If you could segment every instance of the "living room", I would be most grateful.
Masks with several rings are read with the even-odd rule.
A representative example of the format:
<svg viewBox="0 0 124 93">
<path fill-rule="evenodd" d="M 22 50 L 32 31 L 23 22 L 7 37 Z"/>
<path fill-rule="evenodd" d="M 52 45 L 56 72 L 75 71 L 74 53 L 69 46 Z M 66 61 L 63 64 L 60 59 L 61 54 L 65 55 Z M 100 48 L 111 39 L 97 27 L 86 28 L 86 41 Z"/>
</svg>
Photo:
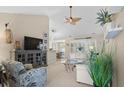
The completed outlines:
<svg viewBox="0 0 124 93">
<path fill-rule="evenodd" d="M 38 65 L 46 65 L 46 59 L 44 63 L 43 61 L 45 57 L 46 57 L 46 53 L 45 56 L 44 58 L 43 54 L 44 56 L 43 51 L 42 52 L 42 58 L 41 57 L 41 53 L 40 49 L 38 50 L 37 51 L 39 43 L 40 42 L 44 43 L 43 39 L 41 38 L 45 37 L 45 34 L 47 34 L 49 29 L 49 20 L 48 16 L 42 15 L 35 15 L 27 14 L 5 13 L 1 13 L 0 18 L 1 16 L 1 28 L 0 37 L 1 37 L 0 41 L 2 46 L 0 46 L 0 52 L 1 50 L 0 57 L 1 62 L 5 61 L 4 64 L 6 61 L 13 60 L 20 61 L 24 63 L 27 61 L 28 63 L 26 64 L 30 63 L 34 64 L 35 68 Z M 21 51 L 22 50 L 29 50 L 29 52 Z M 29 43 L 30 43 L 34 46 L 31 47 Z M 48 40 L 48 36 L 44 39 Z M 7 41 L 7 34 L 9 39 Z M 45 54 L 46 52 L 45 53 L 45 48 L 44 51 Z M 30 51 L 31 49 L 32 51 L 32 52 Z M 7 33 L 4 32 L 6 31 Z M 15 50 L 17 49 L 18 51 Z M 7 6 L 6 8 L 8 8 Z M 15 6 L 14 8 L 16 8 Z M 42 63 L 41 62 L 42 59 Z M 16 68 L 15 70 L 17 70 Z M 33 63 L 34 62 L 36 63 Z M 39 83 L 39 80 L 38 81 Z"/>
<path fill-rule="evenodd" d="M 114 69 L 112 70 L 114 73 L 110 79 L 106 86 L 112 87 L 113 86 L 119 87 L 124 86 L 123 77 L 123 62 L 122 49 L 124 45 L 123 42 L 123 32 L 124 25 L 123 20 L 124 11 L 123 7 L 113 6 L 80 6 L 60 6 L 62 7 L 56 6 L 32 6 L 28 7 L 24 6 L 20 7 L 14 6 L 0 7 L 0 62 L 4 65 L 4 69 L 2 72 L 1 82 L 4 87 L 47 87 L 86 87 L 101 86 L 94 84 L 96 82 L 92 80 L 86 66 L 87 62 L 90 52 L 95 51 L 95 47 L 99 49 L 104 45 L 104 41 L 107 48 L 112 47 L 116 48 L 116 53 L 114 52 L 115 58 L 113 62 Z M 113 18 L 106 20 L 108 21 L 102 24 L 109 23 L 106 27 L 100 25 L 99 23 L 99 14 L 102 10 L 101 9 L 109 15 Z M 104 32 L 109 29 L 113 31 L 116 30 L 116 32 Z M 73 22 L 73 17 L 79 19 Z M 102 87 L 105 86 L 103 83 Z M 109 49 L 112 50 L 112 48 Z"/>
</svg>

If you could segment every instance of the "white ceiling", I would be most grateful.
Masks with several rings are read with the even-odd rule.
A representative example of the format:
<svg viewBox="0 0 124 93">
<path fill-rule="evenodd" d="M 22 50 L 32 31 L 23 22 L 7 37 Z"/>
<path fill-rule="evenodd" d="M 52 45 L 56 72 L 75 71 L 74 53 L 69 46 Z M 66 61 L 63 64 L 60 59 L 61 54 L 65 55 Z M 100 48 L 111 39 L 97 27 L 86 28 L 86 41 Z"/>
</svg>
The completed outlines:
<svg viewBox="0 0 124 93">
<path fill-rule="evenodd" d="M 67 24 L 63 22 L 65 22 L 64 18 L 69 16 L 69 7 L 60 6 L 40 6 L 30 6 L 26 7 L 22 6 L 23 7 L 17 6 L 13 6 L 15 7 L 0 7 L 0 12 L 7 13 L 17 13 L 26 14 L 41 15 L 45 15 L 49 16 L 50 20 L 50 31 L 54 29 L 55 30 L 54 35 L 54 39 L 61 39 L 66 38 L 70 36 L 73 37 L 90 36 L 95 35 L 92 33 L 96 33 L 94 34 L 98 35 L 102 33 L 102 31 L 101 27 L 97 24 L 96 23 L 96 19 L 97 15 L 95 14 L 100 10 L 98 9 L 106 8 L 111 12 L 113 13 L 118 12 L 120 11 L 122 7 L 120 5 L 119 7 L 115 6 L 110 6 L 112 7 L 106 6 L 108 7 L 102 6 L 74 6 L 73 9 L 73 15 L 79 17 L 83 18 L 82 19 L 78 24 L 73 26 L 74 25 Z"/>
</svg>

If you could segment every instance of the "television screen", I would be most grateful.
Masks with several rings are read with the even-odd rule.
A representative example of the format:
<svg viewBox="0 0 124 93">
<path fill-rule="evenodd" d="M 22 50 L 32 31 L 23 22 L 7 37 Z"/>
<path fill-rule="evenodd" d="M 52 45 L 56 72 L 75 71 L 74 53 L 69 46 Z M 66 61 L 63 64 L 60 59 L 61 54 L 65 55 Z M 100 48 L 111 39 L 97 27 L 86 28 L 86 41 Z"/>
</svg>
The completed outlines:
<svg viewBox="0 0 124 93">
<path fill-rule="evenodd" d="M 40 42 L 43 43 L 43 40 L 38 38 L 28 37 L 29 36 L 24 36 L 24 50 L 38 50 L 38 46 Z"/>
</svg>

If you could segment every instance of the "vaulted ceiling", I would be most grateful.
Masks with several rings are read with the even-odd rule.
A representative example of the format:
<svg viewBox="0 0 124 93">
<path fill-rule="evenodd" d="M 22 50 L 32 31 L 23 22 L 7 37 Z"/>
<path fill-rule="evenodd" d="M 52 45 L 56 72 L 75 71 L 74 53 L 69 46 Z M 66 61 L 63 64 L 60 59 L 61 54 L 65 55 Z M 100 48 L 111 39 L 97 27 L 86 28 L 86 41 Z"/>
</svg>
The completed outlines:
<svg viewBox="0 0 124 93">
<path fill-rule="evenodd" d="M 68 17 L 69 15 L 69 7 L 65 6 L 33 6 L 27 6 L 29 7 L 24 6 L 20 6 L 20 7 L 15 6 L 13 7 L 0 7 L 0 12 L 7 13 L 14 13 L 25 14 L 42 15 L 47 15 L 49 17 L 50 21 L 50 31 L 54 30 L 54 39 L 61 39 L 69 37 L 80 37 L 85 36 L 100 35 L 102 32 L 102 26 L 101 28 L 99 24 L 96 24 L 96 19 L 97 15 L 96 15 L 99 10 L 103 8 L 104 10 L 104 8 L 108 9 L 111 13 L 115 13 L 120 11 L 122 8 L 121 6 L 117 7 L 118 6 L 106 6 L 108 7 L 102 6 L 74 6 L 72 12 L 73 10 L 72 15 L 79 17 L 83 18 L 82 19 L 77 25 L 73 25 L 67 24 L 65 22 L 65 17 Z"/>
</svg>

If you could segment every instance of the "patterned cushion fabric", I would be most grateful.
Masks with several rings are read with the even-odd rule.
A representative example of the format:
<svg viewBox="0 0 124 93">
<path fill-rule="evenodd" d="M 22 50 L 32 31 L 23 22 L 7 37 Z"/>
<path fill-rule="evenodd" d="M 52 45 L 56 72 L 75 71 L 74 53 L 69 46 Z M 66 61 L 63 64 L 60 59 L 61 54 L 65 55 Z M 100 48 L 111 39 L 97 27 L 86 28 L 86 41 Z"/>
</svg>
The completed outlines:
<svg viewBox="0 0 124 93">
<path fill-rule="evenodd" d="M 42 86 L 46 86 L 47 78 L 47 72 L 46 67 L 41 67 L 39 68 L 38 68 L 34 70 L 33 69 L 33 73 L 35 77 L 34 78 L 34 82 L 36 82 L 37 86 L 40 86 L 38 87 Z"/>
<path fill-rule="evenodd" d="M 19 84 L 20 82 L 20 86 L 27 87 L 31 87 L 32 83 L 34 83 L 36 82 L 33 82 L 33 78 L 31 77 L 33 77 L 31 73 L 29 72 L 25 72 L 27 73 L 22 74 L 18 77 L 20 78 Z"/>
<path fill-rule="evenodd" d="M 26 72 L 26 71 L 22 63 L 20 62 L 11 62 L 13 63 L 9 63 L 9 69 L 11 76 L 14 76 L 12 77 L 17 78 L 19 74 L 21 74 L 25 72 Z"/>
<path fill-rule="evenodd" d="M 26 71 L 23 64 L 21 62 L 11 61 L 12 62 L 8 62 L 6 65 L 6 69 L 9 71 L 11 80 L 13 84 L 12 85 L 12 86 L 17 87 L 35 87 L 33 86 L 37 87 L 41 87 L 46 85 L 47 77 L 47 71 L 46 67 L 42 67 L 36 68 Z"/>
<path fill-rule="evenodd" d="M 21 74 L 19 78 L 20 78 L 20 85 L 24 87 L 35 87 L 33 86 L 37 87 L 40 87 L 45 86 L 46 82 L 46 74 L 47 76 L 46 72 L 46 68 L 41 67 L 41 68 L 34 69 L 30 70 L 23 74 Z"/>
</svg>

